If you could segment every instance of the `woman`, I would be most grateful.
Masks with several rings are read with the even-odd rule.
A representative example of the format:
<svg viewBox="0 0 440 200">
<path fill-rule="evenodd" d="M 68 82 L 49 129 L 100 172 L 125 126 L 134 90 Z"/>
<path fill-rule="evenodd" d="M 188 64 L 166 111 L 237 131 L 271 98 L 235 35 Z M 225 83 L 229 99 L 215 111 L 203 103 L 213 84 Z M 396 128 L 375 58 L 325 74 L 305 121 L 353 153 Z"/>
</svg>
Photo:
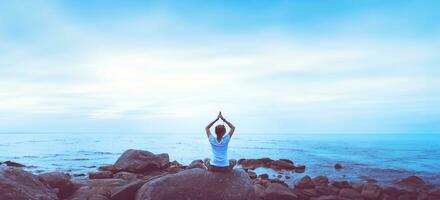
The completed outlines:
<svg viewBox="0 0 440 200">
<path fill-rule="evenodd" d="M 207 159 L 205 163 L 210 171 L 224 172 L 231 171 L 235 164 L 235 160 L 229 161 L 227 157 L 227 151 L 229 142 L 235 130 L 235 126 L 233 125 L 224 118 L 220 112 L 216 119 L 212 122 L 206 127 L 206 133 L 209 139 L 211 146 L 213 155 L 211 160 Z M 219 119 L 223 120 L 230 128 L 229 134 L 225 135 L 226 129 L 224 125 L 216 125 L 215 130 L 216 137 L 212 136 L 210 129 L 214 123 L 216 123 Z"/>
</svg>

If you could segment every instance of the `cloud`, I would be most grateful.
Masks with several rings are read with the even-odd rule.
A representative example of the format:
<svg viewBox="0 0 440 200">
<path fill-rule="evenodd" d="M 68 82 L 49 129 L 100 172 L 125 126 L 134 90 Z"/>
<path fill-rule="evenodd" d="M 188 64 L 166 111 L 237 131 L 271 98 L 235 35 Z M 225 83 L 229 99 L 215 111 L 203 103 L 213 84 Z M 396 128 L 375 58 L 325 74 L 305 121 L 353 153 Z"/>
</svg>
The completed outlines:
<svg viewBox="0 0 440 200">
<path fill-rule="evenodd" d="M 0 40 L 4 45 L 0 50 L 0 94 L 0 118 L 15 122 L 16 126 L 0 126 L 0 130 L 18 130 L 36 118 L 47 119 L 37 123 L 44 130 L 50 130 L 55 122 L 73 129 L 79 125 L 88 125 L 80 129 L 105 129 L 106 124 L 118 122 L 106 128 L 153 130 L 173 131 L 168 122 L 173 121 L 190 130 L 197 130 L 201 123 L 221 109 L 233 116 L 245 126 L 243 131 L 254 132 L 274 131 L 283 132 L 356 132 L 406 131 L 399 127 L 405 127 L 411 115 L 417 115 L 420 123 L 428 121 L 439 112 L 439 89 L 433 86 L 440 84 L 434 76 L 440 72 L 434 69 L 437 63 L 438 39 L 412 39 L 374 35 L 370 37 L 351 35 L 350 30 L 338 29 L 327 35 L 310 33 L 284 25 L 282 29 L 267 27 L 234 33 L 228 31 L 216 32 L 187 19 L 182 19 L 170 12 L 149 12 L 144 15 L 129 16 L 116 21 L 95 23 L 80 21 L 71 13 L 64 13 L 60 6 L 50 4 L 34 9 L 20 8 L 17 13 L 29 12 L 25 18 L 32 18 L 36 25 L 23 24 L 19 21 L 0 20 L 0 28 L 10 30 L 9 23 L 24 27 L 25 38 L 0 35 Z M 328 22 L 337 27 L 355 23 L 349 20 Z M 359 26 L 372 24 L 362 16 Z M 369 130 L 366 124 L 377 124 Z M 388 124 L 380 120 L 385 116 Z M 192 35 L 190 30 L 197 30 Z"/>
</svg>

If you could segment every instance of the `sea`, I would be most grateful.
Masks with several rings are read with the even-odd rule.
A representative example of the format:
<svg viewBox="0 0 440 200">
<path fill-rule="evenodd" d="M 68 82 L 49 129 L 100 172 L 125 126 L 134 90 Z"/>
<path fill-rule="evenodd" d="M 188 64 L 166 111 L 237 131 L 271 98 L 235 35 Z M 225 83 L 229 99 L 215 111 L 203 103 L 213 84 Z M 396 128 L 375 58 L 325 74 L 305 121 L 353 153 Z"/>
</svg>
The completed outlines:
<svg viewBox="0 0 440 200">
<path fill-rule="evenodd" d="M 415 175 L 422 178 L 434 188 L 440 188 L 440 134 L 291 134 L 285 133 L 281 134 L 269 133 L 265 134 L 235 133 L 230 141 L 228 153 L 230 159 L 253 158 L 268 157 L 274 159 L 290 159 L 297 165 L 306 165 L 306 173 L 296 173 L 289 171 L 276 172 L 270 169 L 259 168 L 254 171 L 258 174 L 267 173 L 273 178 L 278 176 L 289 184 L 293 184 L 297 180 L 306 175 L 313 177 L 320 175 L 328 176 L 332 180 L 346 180 L 358 183 L 364 183 L 369 179 L 374 179 L 381 185 L 391 185 L 397 181 L 408 176 Z M 205 133 L 199 133 L 97 133 L 0 133 L 0 162 L 9 160 L 26 165 L 26 170 L 36 173 L 59 171 L 77 175 L 97 171 L 98 166 L 113 164 L 126 149 L 137 149 L 146 150 L 156 153 L 168 153 L 171 159 L 186 165 L 194 160 L 207 158 L 211 156 L 210 146 Z M 338 162 L 344 167 L 340 170 L 335 170 L 334 165 Z M 79 176 L 79 179 L 87 176 Z"/>
</svg>

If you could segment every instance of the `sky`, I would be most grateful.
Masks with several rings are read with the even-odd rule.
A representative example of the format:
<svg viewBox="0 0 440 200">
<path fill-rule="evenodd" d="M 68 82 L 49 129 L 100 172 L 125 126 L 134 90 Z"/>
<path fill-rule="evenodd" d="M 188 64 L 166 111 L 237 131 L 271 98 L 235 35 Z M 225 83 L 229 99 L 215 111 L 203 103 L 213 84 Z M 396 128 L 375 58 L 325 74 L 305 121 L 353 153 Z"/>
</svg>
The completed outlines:
<svg viewBox="0 0 440 200">
<path fill-rule="evenodd" d="M 114 1 L 94 0 L 24 1 L 0 0 L 0 132 L 87 133 L 91 132 L 140 133 L 202 133 L 206 125 L 215 118 L 219 110 L 237 127 L 236 132 L 251 133 L 296 133 L 300 134 L 327 133 L 369 134 L 374 133 L 440 133 L 440 19 L 440 1 L 392 1 L 324 1 L 276 1 L 179 1 Z"/>
</svg>

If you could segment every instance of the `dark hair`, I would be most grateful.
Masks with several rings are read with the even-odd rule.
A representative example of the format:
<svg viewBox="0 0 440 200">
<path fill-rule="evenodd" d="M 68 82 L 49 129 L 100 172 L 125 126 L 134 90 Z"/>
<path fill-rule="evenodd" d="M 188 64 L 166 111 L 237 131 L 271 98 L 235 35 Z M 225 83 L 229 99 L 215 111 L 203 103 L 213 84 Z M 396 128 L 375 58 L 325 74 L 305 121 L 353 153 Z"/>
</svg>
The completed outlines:
<svg viewBox="0 0 440 200">
<path fill-rule="evenodd" d="M 217 136 L 218 139 L 219 137 L 219 139 L 223 137 L 226 132 L 226 129 L 224 125 L 220 124 L 221 125 L 217 125 L 215 128 L 215 132 Z"/>
</svg>

